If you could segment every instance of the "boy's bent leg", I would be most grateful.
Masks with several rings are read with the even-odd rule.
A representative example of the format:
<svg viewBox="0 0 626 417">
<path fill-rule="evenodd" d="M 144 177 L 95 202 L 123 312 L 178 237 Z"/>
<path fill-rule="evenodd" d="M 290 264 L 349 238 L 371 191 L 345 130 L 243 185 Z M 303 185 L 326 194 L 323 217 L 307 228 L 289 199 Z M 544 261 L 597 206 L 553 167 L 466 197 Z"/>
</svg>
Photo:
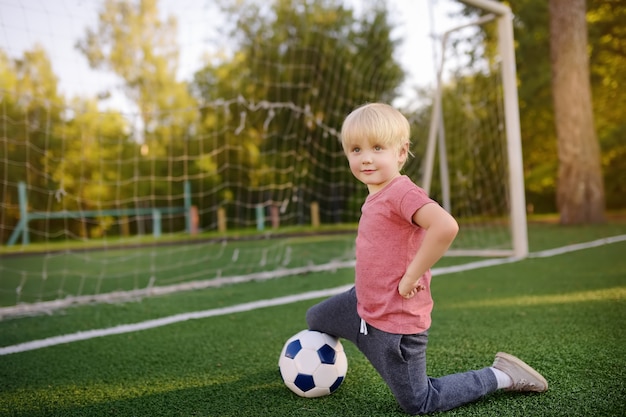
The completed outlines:
<svg viewBox="0 0 626 417">
<path fill-rule="evenodd" d="M 350 290 L 331 297 L 309 308 L 306 314 L 306 319 L 309 329 L 329 334 L 337 337 L 346 339 L 356 344 L 356 338 L 359 331 L 360 319 L 357 312 L 357 305 L 355 289 L 351 288 Z"/>
<path fill-rule="evenodd" d="M 413 414 L 422 414 L 448 410 L 476 400 L 488 393 L 495 391 L 498 386 L 493 372 L 487 368 L 476 371 L 450 375 L 440 378 L 429 378 L 426 374 L 426 355 L 427 333 L 415 335 L 402 335 L 390 334 L 368 326 L 370 334 L 364 335 L 359 335 L 358 346 L 385 380 L 399 404 L 407 412 Z"/>
</svg>

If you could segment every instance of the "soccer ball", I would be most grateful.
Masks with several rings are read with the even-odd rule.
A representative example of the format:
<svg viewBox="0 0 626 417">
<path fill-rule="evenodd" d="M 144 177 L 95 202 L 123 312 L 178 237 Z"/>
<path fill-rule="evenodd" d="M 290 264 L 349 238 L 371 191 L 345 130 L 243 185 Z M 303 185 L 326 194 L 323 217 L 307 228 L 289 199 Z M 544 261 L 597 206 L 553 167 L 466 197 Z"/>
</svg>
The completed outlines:
<svg viewBox="0 0 626 417">
<path fill-rule="evenodd" d="M 289 389 L 300 396 L 310 398 L 328 395 L 335 391 L 344 380 L 347 370 L 347 359 L 341 343 L 337 338 L 321 332 L 307 330 L 303 330 L 287 340 L 281 352 L 278 364 L 283 381 Z"/>
</svg>

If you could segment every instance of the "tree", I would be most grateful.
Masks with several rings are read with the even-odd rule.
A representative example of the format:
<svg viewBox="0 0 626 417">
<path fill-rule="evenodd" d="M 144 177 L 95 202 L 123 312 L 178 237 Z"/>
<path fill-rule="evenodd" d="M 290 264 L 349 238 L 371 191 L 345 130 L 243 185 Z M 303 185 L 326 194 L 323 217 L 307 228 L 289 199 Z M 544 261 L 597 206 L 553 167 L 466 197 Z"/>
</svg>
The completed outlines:
<svg viewBox="0 0 626 417">
<path fill-rule="evenodd" d="M 550 24 L 550 50 L 552 70 L 552 86 L 558 147 L 559 167 L 557 194 L 557 204 L 562 224 L 598 223 L 605 220 L 604 214 L 605 204 L 599 145 L 594 126 L 590 81 L 585 0 L 549 0 Z"/>
<path fill-rule="evenodd" d="M 587 20 L 589 27 L 591 78 L 594 108 L 594 120 L 601 147 L 606 203 L 609 210 L 626 208 L 626 182 L 622 180 L 626 167 L 626 120 L 623 116 L 623 110 L 626 106 L 626 96 L 620 87 L 626 84 L 626 72 L 622 69 L 626 68 L 626 10 L 623 0 L 588 0 Z"/>
<path fill-rule="evenodd" d="M 5 123 L 0 141 L 0 147 L 9 157 L 0 159 L 0 170 L 5 176 L 5 185 L 0 196 L 6 207 L 0 220 L 3 224 L 12 225 L 17 223 L 19 212 L 16 184 L 24 181 L 27 185 L 29 211 L 85 210 L 115 207 L 115 197 L 119 197 L 120 179 L 124 177 L 117 159 L 137 148 L 126 138 L 127 123 L 117 111 L 100 111 L 95 100 L 77 98 L 69 103 L 57 92 L 57 80 L 46 52 L 37 45 L 32 50 L 25 51 L 22 58 L 10 59 L 0 49 L 0 89 L 8 93 L 0 96 L 0 104 L 4 110 L 4 114 L 11 123 Z M 32 234 L 34 238 L 54 236 L 57 232 L 69 230 L 79 236 L 84 230 L 79 221 L 51 219 L 32 221 L 28 227 L 39 232 Z M 6 236 L 0 235 L 0 241 L 5 241 Z"/>
<path fill-rule="evenodd" d="M 526 194 L 526 200 L 535 212 L 557 212 L 556 196 L 559 165 L 554 106 L 552 95 L 550 51 L 550 27 L 549 2 L 542 0 L 517 0 L 509 3 L 514 17 L 519 99 Z M 626 100 L 626 95 L 622 94 L 619 86 L 626 84 L 626 72 L 622 71 L 626 63 L 626 9 L 623 5 L 623 0 L 587 0 L 588 53 L 595 128 L 601 151 L 601 159 L 607 210 L 626 208 L 626 183 L 620 179 L 626 168 L 626 122 L 622 115 Z M 475 9 L 465 8 L 465 15 L 476 13 Z"/>
<path fill-rule="evenodd" d="M 354 190 L 339 190 L 337 184 L 353 184 L 336 134 L 345 115 L 355 107 L 368 101 L 384 100 L 391 101 L 405 74 L 393 57 L 394 45 L 386 9 L 380 5 L 366 9 L 359 17 L 340 0 L 277 0 L 263 3 L 253 0 L 236 3 L 224 1 L 224 11 L 236 22 L 228 40 L 236 45 L 236 52 L 199 71 L 193 85 L 203 110 L 203 130 L 219 121 L 222 129 L 218 141 L 225 151 L 216 156 L 219 167 L 223 161 L 236 160 L 238 172 L 224 172 L 223 177 L 236 201 L 262 203 L 292 201 L 305 202 L 320 201 L 323 221 L 336 221 L 347 194 Z M 219 98 L 228 109 L 224 112 L 212 105 Z"/>
<path fill-rule="evenodd" d="M 111 70 L 123 79 L 125 93 L 138 108 L 141 121 L 138 141 L 144 144 L 144 159 L 138 167 L 137 177 L 149 179 L 139 184 L 135 195 L 166 196 L 183 193 L 183 176 L 189 174 L 188 153 L 188 140 L 197 118 L 196 104 L 188 91 L 186 83 L 177 81 L 176 76 L 179 49 L 176 40 L 177 21 L 172 17 L 161 22 L 156 0 L 106 0 L 99 15 L 97 30 L 88 29 L 85 38 L 77 42 L 77 47 L 87 58 L 91 67 Z"/>
<path fill-rule="evenodd" d="M 51 148 L 60 147 L 61 138 L 55 134 L 54 126 L 60 126 L 63 122 L 61 114 L 64 108 L 64 99 L 58 92 L 58 81 L 46 52 L 38 45 L 31 50 L 26 50 L 21 58 L 11 59 L 0 49 L 0 92 L 0 104 L 4 116 L 3 130 L 0 136 L 0 152 L 3 156 L 0 160 L 0 169 L 4 184 L 0 196 L 2 204 L 0 223 L 10 225 L 17 223 L 19 215 L 17 184 L 22 181 L 28 184 L 29 210 L 46 210 L 54 203 L 54 192 L 59 186 L 50 179 L 55 166 L 45 159 L 45 153 Z M 0 229 L 0 238 L 3 242 L 5 237 Z M 33 224 L 34 229 L 39 225 Z"/>
</svg>

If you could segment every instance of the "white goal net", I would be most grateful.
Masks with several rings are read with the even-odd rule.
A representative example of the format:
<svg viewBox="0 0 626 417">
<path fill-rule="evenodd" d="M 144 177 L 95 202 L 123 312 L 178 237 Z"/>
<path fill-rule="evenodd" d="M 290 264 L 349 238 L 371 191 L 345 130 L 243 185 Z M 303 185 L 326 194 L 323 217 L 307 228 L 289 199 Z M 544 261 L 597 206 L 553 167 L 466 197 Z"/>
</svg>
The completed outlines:
<svg viewBox="0 0 626 417">
<path fill-rule="evenodd" d="M 228 2 L 103 0 L 99 1 L 3 1 L 0 10 L 0 316 L 78 303 L 122 299 L 352 265 L 355 228 L 367 190 L 352 177 L 337 137 L 342 120 L 352 109 L 366 102 L 383 101 L 396 105 L 412 123 L 414 156 L 404 171 L 458 218 L 462 230 L 452 251 L 464 255 L 525 255 L 525 223 L 518 130 L 510 87 L 512 47 L 501 40 L 508 32 L 511 18 L 501 6 L 487 10 L 488 1 L 342 1 L 338 0 L 246 2 L 247 7 L 233 8 Z M 442 70 L 438 89 L 437 69 Z"/>
</svg>

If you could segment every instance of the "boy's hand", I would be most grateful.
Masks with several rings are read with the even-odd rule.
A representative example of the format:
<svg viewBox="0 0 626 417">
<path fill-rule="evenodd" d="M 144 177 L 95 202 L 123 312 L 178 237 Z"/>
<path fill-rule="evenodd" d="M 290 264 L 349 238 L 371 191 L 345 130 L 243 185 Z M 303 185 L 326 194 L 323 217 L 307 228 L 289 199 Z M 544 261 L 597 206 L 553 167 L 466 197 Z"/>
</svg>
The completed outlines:
<svg viewBox="0 0 626 417">
<path fill-rule="evenodd" d="M 413 278 L 409 277 L 406 274 L 401 280 L 398 286 L 398 291 L 400 295 L 404 298 L 409 299 L 416 295 L 418 292 L 426 289 L 426 287 L 420 283 L 421 277 L 415 282 L 413 282 Z"/>
</svg>

